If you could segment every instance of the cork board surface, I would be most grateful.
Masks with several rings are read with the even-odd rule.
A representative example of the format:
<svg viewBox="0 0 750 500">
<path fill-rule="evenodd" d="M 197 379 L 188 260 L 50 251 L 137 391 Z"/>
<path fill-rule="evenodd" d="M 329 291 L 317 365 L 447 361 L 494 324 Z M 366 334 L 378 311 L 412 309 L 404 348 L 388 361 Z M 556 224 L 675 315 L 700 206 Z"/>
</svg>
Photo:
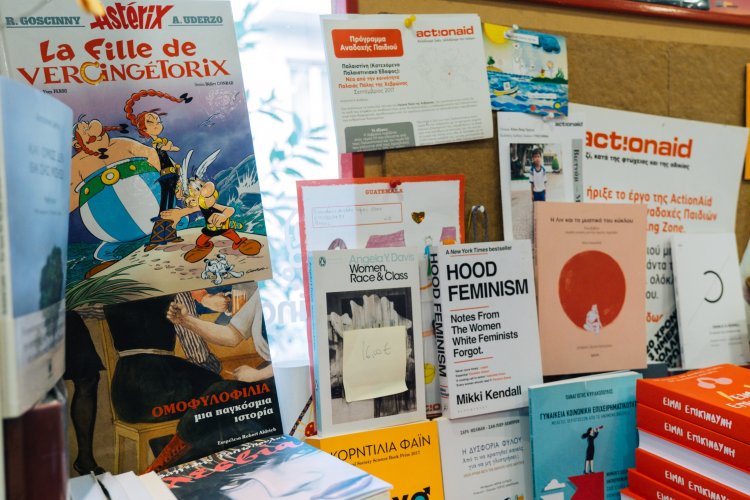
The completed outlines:
<svg viewBox="0 0 750 500">
<path fill-rule="evenodd" d="M 572 102 L 645 113 L 739 126 L 745 126 L 745 66 L 750 60 L 750 30 L 720 26 L 525 4 L 509 1 L 464 1 L 360 0 L 360 13 L 390 12 L 401 13 L 477 12 L 484 21 L 502 24 L 518 24 L 523 27 L 562 35 L 567 38 L 570 78 L 570 98 Z M 502 239 L 497 137 L 488 140 L 390 151 L 368 157 L 366 175 L 419 175 L 453 173 L 464 173 L 466 177 L 466 215 L 475 204 L 485 205 L 489 213 L 489 238 L 495 240 Z M 738 201 L 736 232 L 739 252 L 743 252 L 750 236 L 750 183 L 743 180 Z"/>
</svg>

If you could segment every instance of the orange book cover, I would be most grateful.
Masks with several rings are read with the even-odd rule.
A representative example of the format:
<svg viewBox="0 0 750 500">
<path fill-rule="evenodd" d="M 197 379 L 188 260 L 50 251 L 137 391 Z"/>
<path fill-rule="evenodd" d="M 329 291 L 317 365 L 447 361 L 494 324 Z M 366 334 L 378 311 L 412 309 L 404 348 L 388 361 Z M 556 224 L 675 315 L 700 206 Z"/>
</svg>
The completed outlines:
<svg viewBox="0 0 750 500">
<path fill-rule="evenodd" d="M 645 498 L 635 493 L 631 490 L 629 488 L 625 488 L 620 491 L 622 500 L 646 500 Z"/>
<path fill-rule="evenodd" d="M 694 497 L 684 494 L 670 486 L 666 485 L 647 476 L 634 469 L 628 469 L 628 488 L 634 493 L 648 499 L 692 500 Z"/>
<path fill-rule="evenodd" d="M 639 429 L 655 435 L 708 457 L 744 471 L 750 473 L 750 445 L 731 438 L 695 424 L 688 422 L 646 406 L 638 404 L 636 408 L 636 422 Z"/>
<path fill-rule="evenodd" d="M 750 62 L 746 66 L 746 127 L 750 127 Z M 750 138 L 748 144 L 746 151 L 745 167 L 744 174 L 744 180 L 750 180 Z"/>
<path fill-rule="evenodd" d="M 636 469 L 643 474 L 672 487 L 677 490 L 689 495 L 694 495 L 707 498 L 729 500 L 750 499 L 750 495 L 745 494 L 687 468 L 639 448 L 636 452 Z"/>
<path fill-rule="evenodd" d="M 646 205 L 536 202 L 534 206 L 534 223 L 539 321 L 543 374 L 550 375 L 609 371 L 621 369 L 645 368 L 646 364 L 646 261 L 647 209 Z"/>
<path fill-rule="evenodd" d="M 316 436 L 308 437 L 306 442 L 393 485 L 389 498 L 400 500 L 421 499 L 444 500 L 437 424 L 434 420 L 378 429 L 377 431 L 366 431 L 327 437 Z"/>
<path fill-rule="evenodd" d="M 742 442 L 750 444 L 750 370 L 736 365 L 723 364 L 688 372 L 670 377 L 638 380 L 636 386 L 636 398 L 639 403 L 712 430 Z"/>
</svg>

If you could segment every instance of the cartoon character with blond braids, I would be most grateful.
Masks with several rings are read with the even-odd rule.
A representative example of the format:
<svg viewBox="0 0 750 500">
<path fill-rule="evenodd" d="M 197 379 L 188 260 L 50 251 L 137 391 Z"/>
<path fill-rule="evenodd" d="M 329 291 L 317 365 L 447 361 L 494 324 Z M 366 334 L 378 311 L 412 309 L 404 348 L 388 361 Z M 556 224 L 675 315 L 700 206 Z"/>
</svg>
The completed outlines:
<svg viewBox="0 0 750 500">
<path fill-rule="evenodd" d="M 185 260 L 192 263 L 198 262 L 208 256 L 214 245 L 211 240 L 215 236 L 224 236 L 232 241 L 232 248 L 245 255 L 253 256 L 258 254 L 262 248 L 262 244 L 256 240 L 239 236 L 235 229 L 242 229 L 242 224 L 231 219 L 235 211 L 233 207 L 222 205 L 217 202 L 219 194 L 213 182 L 204 179 L 208 167 L 219 154 L 220 150 L 215 151 L 204 160 L 196 170 L 193 177 L 188 178 L 189 164 L 192 154 L 192 150 L 187 153 L 184 162 L 184 166 L 179 173 L 181 181 L 177 193 L 178 197 L 184 201 L 186 207 L 170 209 L 161 212 L 161 217 L 172 222 L 173 228 L 184 217 L 200 211 L 203 216 L 205 225 L 196 241 L 195 246 L 184 255 Z"/>
<path fill-rule="evenodd" d="M 152 146 L 155 150 L 158 157 L 160 170 L 159 184 L 161 188 L 160 211 L 171 209 L 175 207 L 175 195 L 178 179 L 179 165 L 173 162 L 167 153 L 181 150 L 169 140 L 160 136 L 164 129 L 161 117 L 167 114 L 157 108 L 141 112 L 135 115 L 133 110 L 135 103 L 144 97 L 157 97 L 180 103 L 189 103 L 193 99 L 186 94 L 182 94 L 179 98 L 166 93 L 150 89 L 135 92 L 126 102 L 125 107 L 126 118 L 136 127 L 139 134 L 143 137 L 152 140 Z"/>
<path fill-rule="evenodd" d="M 111 137 L 109 133 L 115 131 L 125 134 L 129 131 L 127 123 L 114 126 L 105 126 L 97 119 L 85 120 L 85 115 L 80 115 L 74 125 L 72 146 L 75 152 L 72 161 L 69 212 L 75 210 L 79 205 L 79 195 L 81 184 L 93 173 L 110 164 L 125 158 L 144 157 L 157 169 L 159 164 L 156 151 L 132 139 L 125 137 Z"/>
</svg>

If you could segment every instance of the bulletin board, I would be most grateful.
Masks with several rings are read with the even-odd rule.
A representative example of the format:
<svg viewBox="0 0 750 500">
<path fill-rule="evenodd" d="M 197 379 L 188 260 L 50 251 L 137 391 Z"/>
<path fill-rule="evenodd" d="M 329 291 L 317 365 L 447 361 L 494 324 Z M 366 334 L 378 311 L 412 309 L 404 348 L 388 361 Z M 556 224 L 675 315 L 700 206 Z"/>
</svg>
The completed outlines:
<svg viewBox="0 0 750 500">
<path fill-rule="evenodd" d="M 507 25 L 517 24 L 521 28 L 565 35 L 568 44 L 569 92 L 571 102 L 644 113 L 745 127 L 745 68 L 750 59 L 750 31 L 745 27 L 605 12 L 516 1 L 396 0 L 359 0 L 359 12 L 363 14 L 386 13 L 477 13 L 483 22 Z M 391 176 L 465 173 L 465 213 L 474 205 L 483 204 L 489 212 L 489 240 L 502 240 L 502 230 L 497 137 L 486 140 L 371 153 L 365 155 L 365 176 Z M 740 189 L 736 228 L 738 251 L 742 254 L 750 236 L 750 182 L 743 181 Z"/>
</svg>

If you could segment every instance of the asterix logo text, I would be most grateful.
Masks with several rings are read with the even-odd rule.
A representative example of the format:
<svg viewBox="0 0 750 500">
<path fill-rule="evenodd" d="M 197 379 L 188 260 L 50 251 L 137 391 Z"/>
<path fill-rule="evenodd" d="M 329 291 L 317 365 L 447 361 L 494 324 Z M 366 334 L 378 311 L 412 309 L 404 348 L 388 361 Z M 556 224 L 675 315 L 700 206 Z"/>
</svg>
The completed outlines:
<svg viewBox="0 0 750 500">
<path fill-rule="evenodd" d="M 92 28 L 115 30 L 124 29 L 138 29 L 142 30 L 161 29 L 163 17 L 173 8 L 173 5 L 139 5 L 115 3 L 113 6 L 106 7 L 104 16 L 97 16 L 90 26 Z"/>
</svg>

